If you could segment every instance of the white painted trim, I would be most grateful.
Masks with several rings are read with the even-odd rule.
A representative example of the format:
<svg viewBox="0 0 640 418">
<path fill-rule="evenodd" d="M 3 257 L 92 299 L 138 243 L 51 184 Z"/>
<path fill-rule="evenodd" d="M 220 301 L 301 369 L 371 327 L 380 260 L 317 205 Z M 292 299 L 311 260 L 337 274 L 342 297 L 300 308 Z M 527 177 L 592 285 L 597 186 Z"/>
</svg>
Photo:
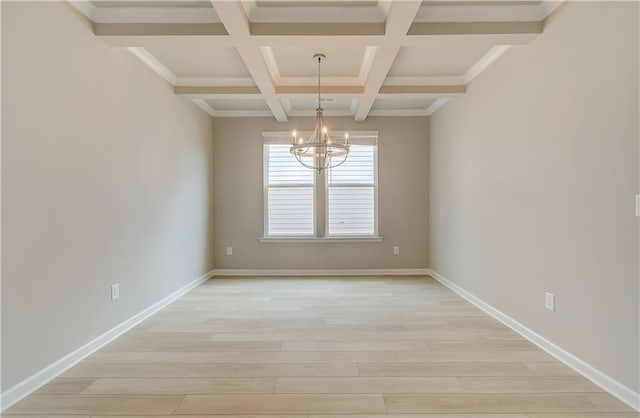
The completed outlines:
<svg viewBox="0 0 640 418">
<path fill-rule="evenodd" d="M 218 269 L 214 271 L 214 277 L 219 276 L 313 276 L 377 276 L 400 275 L 423 275 L 425 276 L 429 274 L 429 269 L 423 268 L 416 268 L 414 269 Z"/>
<path fill-rule="evenodd" d="M 439 98 L 434 101 L 426 110 L 427 117 L 431 115 L 446 103 L 449 99 L 447 98 Z"/>
<path fill-rule="evenodd" d="M 177 76 L 170 71 L 167 67 L 143 47 L 127 47 L 126 49 L 139 59 L 150 68 L 168 82 L 174 86 L 177 79 Z"/>
<path fill-rule="evenodd" d="M 374 46 L 366 46 L 360 70 L 359 75 L 360 84 L 364 85 L 365 84 L 372 65 L 378 47 Z"/>
<path fill-rule="evenodd" d="M 631 389 L 550 341 L 506 314 L 500 311 L 484 301 L 431 269 L 429 269 L 429 275 L 486 313 L 499 321 L 565 364 L 620 400 L 640 412 L 640 394 L 635 392 Z"/>
<path fill-rule="evenodd" d="M 498 45 L 493 47 L 463 75 L 464 85 L 468 84 L 502 55 L 509 49 L 511 45 Z"/>
<path fill-rule="evenodd" d="M 90 20 L 95 22 L 95 18 L 97 11 L 97 7 L 90 2 L 85 0 L 68 0 L 69 3 L 81 13 Z"/>
<path fill-rule="evenodd" d="M 272 78 L 272 80 L 279 80 L 281 77 L 279 69 L 272 48 L 268 46 L 260 47 L 262 53 L 266 64 Z"/>
<path fill-rule="evenodd" d="M 215 270 L 211 270 L 182 287 L 108 331 L 58 360 L 0 394 L 0 411 L 4 411 L 87 357 L 149 317 L 209 279 L 215 274 Z"/>
<path fill-rule="evenodd" d="M 202 99 L 193 99 L 193 102 L 206 112 L 208 114 L 211 116 L 215 116 L 216 111 L 215 110 L 206 100 Z"/>
<path fill-rule="evenodd" d="M 566 1 L 564 0 L 543 0 L 540 5 L 541 13 L 542 11 L 541 19 L 543 19 L 547 17 L 551 14 L 561 5 Z"/>
<path fill-rule="evenodd" d="M 259 238 L 259 242 L 264 243 L 361 243 L 382 242 L 384 238 L 380 236 L 360 237 L 340 237 L 336 236 L 330 237 L 306 237 L 302 238 L 296 237 L 279 237 L 275 236 L 269 237 L 268 236 Z"/>
</svg>

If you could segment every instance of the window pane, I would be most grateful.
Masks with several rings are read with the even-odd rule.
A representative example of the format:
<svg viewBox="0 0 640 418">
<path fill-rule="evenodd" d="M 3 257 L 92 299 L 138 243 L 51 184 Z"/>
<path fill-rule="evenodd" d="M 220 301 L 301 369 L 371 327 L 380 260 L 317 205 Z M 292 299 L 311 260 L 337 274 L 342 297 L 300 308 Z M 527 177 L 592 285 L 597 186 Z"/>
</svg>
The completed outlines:
<svg viewBox="0 0 640 418">
<path fill-rule="evenodd" d="M 313 235 L 313 187 L 270 187 L 268 191 L 268 235 Z"/>
<path fill-rule="evenodd" d="M 365 184 L 374 184 L 374 146 L 362 145 L 351 145 L 350 151 L 345 163 L 329 171 L 328 174 L 329 184 L 342 184 L 346 183 Z"/>
<path fill-rule="evenodd" d="M 331 235 L 373 235 L 375 232 L 374 221 L 375 223 L 374 202 L 374 187 L 350 187 L 330 186 L 328 190 L 328 233 Z"/>
<path fill-rule="evenodd" d="M 286 144 L 268 144 L 268 185 L 287 184 L 313 184 L 314 180 L 314 171 L 304 167 L 290 152 L 290 145 Z"/>
</svg>

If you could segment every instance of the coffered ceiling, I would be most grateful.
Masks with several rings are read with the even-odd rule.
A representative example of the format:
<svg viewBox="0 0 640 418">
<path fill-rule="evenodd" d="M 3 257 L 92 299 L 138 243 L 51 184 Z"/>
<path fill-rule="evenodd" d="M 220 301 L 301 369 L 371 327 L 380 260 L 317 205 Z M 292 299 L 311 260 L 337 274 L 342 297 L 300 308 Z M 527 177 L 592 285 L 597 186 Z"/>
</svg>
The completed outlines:
<svg viewBox="0 0 640 418">
<path fill-rule="evenodd" d="M 543 31 L 542 20 L 558 6 L 562 1 L 497 0 L 490 1 L 348 0 L 210 0 L 111 0 L 69 1 L 92 21 L 95 35 L 112 47 L 125 47 L 170 83 L 176 94 L 189 97 L 212 116 L 271 116 L 282 122 L 293 116 L 312 116 L 317 105 L 317 64 L 311 57 L 319 51 L 328 56 L 322 66 L 323 104 L 327 115 L 351 116 L 359 122 L 370 116 L 430 115 L 452 97 L 464 94 L 469 83 L 512 45 L 528 44 Z"/>
</svg>

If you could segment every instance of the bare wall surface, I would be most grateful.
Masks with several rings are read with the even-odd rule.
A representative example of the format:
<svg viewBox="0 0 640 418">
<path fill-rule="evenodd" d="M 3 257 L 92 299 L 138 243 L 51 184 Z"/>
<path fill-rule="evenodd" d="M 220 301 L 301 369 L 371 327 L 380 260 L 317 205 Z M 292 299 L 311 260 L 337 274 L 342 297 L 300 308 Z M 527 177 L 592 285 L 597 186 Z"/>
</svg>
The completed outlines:
<svg viewBox="0 0 640 418">
<path fill-rule="evenodd" d="M 638 191 L 638 4 L 634 2 L 572 2 L 560 7 L 547 22 L 543 34 L 528 46 L 513 47 L 472 83 L 465 96 L 451 101 L 431 118 L 430 145 L 430 265 L 435 271 L 632 389 L 638 392 L 638 221 L 634 214 L 634 196 Z M 544 310 L 544 295 L 546 291 L 556 294 L 556 313 Z"/>
<path fill-rule="evenodd" d="M 213 268 L 211 221 L 211 119 L 190 101 L 174 96 L 169 85 L 123 48 L 109 48 L 94 36 L 89 26 L 66 2 L 2 2 L 2 390 L 6 390 Z M 120 283 L 120 300 L 110 302 L 110 284 Z"/>
<path fill-rule="evenodd" d="M 315 120 L 306 118 L 292 119 L 287 123 L 278 123 L 270 118 L 214 118 L 214 165 L 215 261 L 217 269 L 375 269 L 426 268 L 428 261 L 428 120 L 423 117 L 393 118 L 372 117 L 360 124 L 349 118 L 326 118 L 333 130 L 379 130 L 378 162 L 379 166 L 379 232 L 384 238 L 383 242 L 361 243 L 260 243 L 259 239 L 263 234 L 263 148 L 262 131 L 310 130 Z M 233 246 L 233 256 L 224 255 L 226 246 Z M 400 246 L 400 255 L 393 256 L 392 251 L 394 245 Z"/>
</svg>

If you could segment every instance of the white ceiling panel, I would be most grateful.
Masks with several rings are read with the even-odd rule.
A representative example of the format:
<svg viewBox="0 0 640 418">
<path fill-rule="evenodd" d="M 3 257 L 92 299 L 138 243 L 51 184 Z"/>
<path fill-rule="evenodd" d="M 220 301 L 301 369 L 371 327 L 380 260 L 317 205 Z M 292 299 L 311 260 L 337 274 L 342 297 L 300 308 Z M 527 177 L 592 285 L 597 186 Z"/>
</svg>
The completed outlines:
<svg viewBox="0 0 640 418">
<path fill-rule="evenodd" d="M 207 99 L 206 101 L 215 111 L 253 111 L 264 110 L 268 112 L 269 108 L 263 99 L 237 99 L 233 100 L 227 99 Z"/>
<path fill-rule="evenodd" d="M 425 110 L 437 99 L 431 98 L 407 98 L 399 99 L 393 98 L 395 99 L 376 99 L 372 107 L 372 110 L 403 110 L 416 109 Z"/>
<path fill-rule="evenodd" d="M 317 42 L 317 44 L 311 44 L 309 48 L 283 47 L 272 48 L 273 54 L 281 77 L 317 77 L 317 61 L 312 58 L 315 53 L 324 53 L 327 57 L 322 64 L 321 72 L 323 77 L 358 77 L 362 64 L 365 52 L 365 48 L 347 48 L 341 47 L 339 43 L 334 42 L 330 44 Z"/>
<path fill-rule="evenodd" d="M 242 60 L 234 48 L 213 48 L 206 38 L 202 38 L 198 41 L 194 40 L 187 45 L 173 45 L 166 43 L 147 46 L 148 51 L 178 77 L 218 77 L 223 78 L 236 77 L 249 77 L 250 75 Z"/>
<path fill-rule="evenodd" d="M 491 42 L 480 38 L 464 37 L 455 38 L 449 37 L 445 39 L 427 39 L 418 47 L 403 47 L 399 52 L 387 76 L 394 77 L 424 77 L 447 76 L 461 76 L 477 62 L 495 45 Z"/>
</svg>

